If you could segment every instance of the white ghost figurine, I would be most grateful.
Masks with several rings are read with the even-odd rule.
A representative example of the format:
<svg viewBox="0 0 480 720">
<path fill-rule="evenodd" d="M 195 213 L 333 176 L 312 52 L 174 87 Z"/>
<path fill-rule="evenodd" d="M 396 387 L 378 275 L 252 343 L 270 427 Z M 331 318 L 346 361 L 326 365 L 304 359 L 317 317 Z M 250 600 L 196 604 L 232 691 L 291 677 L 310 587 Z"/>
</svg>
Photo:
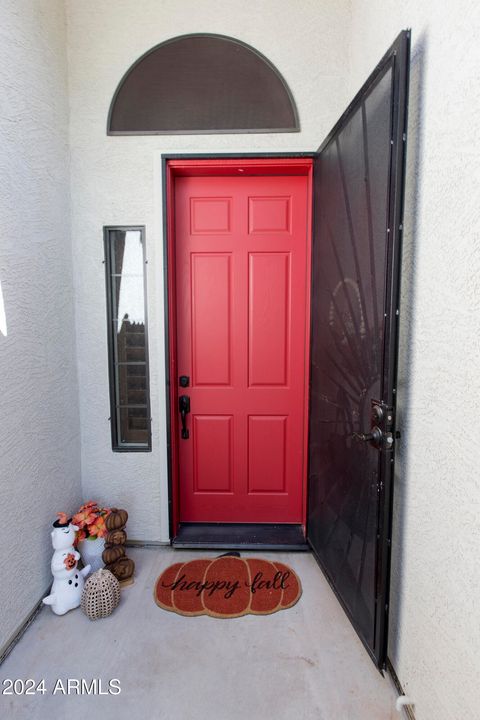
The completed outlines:
<svg viewBox="0 0 480 720">
<path fill-rule="evenodd" d="M 84 585 L 84 579 L 90 570 L 90 564 L 80 571 L 76 566 L 81 555 L 74 549 L 73 544 L 78 527 L 72 524 L 62 512 L 53 525 L 54 529 L 51 534 L 54 553 L 51 562 L 51 570 L 54 578 L 50 594 L 43 599 L 43 603 L 51 606 L 53 612 L 59 616 L 79 606 Z"/>
</svg>

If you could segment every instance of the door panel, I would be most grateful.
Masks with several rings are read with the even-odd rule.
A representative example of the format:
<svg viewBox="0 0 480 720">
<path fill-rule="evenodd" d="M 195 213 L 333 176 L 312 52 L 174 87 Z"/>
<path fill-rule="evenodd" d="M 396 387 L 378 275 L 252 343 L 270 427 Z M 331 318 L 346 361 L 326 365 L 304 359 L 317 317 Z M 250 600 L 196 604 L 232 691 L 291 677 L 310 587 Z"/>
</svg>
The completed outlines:
<svg viewBox="0 0 480 720">
<path fill-rule="evenodd" d="M 190 273 L 191 281 L 192 343 L 193 375 L 196 385 L 231 385 L 231 335 L 232 331 L 230 311 L 232 303 L 231 258 L 230 254 L 210 253 L 192 253 Z"/>
<path fill-rule="evenodd" d="M 290 293 L 290 253 L 249 253 L 249 309 L 249 344 L 248 348 L 249 364 L 248 383 L 250 387 L 256 386 L 287 385 L 287 364 L 289 353 L 288 331 L 289 327 Z"/>
<path fill-rule="evenodd" d="M 194 415 L 193 420 L 193 481 L 194 491 L 198 493 L 209 492 L 231 493 L 233 489 L 232 424 L 232 415 Z M 215 459 L 215 463 L 210 462 L 213 456 Z"/>
<path fill-rule="evenodd" d="M 187 416 L 188 439 L 178 432 L 180 520 L 186 522 L 302 523 L 304 518 L 305 456 L 305 377 L 307 325 L 308 273 L 308 180 L 307 176 L 177 177 L 175 181 L 175 244 L 178 376 L 189 376 L 190 386 L 180 391 L 190 397 L 190 412 Z"/>
<path fill-rule="evenodd" d="M 309 450 L 309 498 L 308 537 L 313 550 L 363 642 L 380 668 L 385 663 L 388 593 L 395 425 L 394 421 L 398 291 L 406 120 L 409 38 L 404 32 L 386 55 L 320 149 L 315 164 L 315 223 L 312 265 L 312 327 Z M 378 427 L 370 438 L 371 427 Z"/>
<path fill-rule="evenodd" d="M 248 421 L 248 490 L 249 494 L 258 493 L 286 493 L 286 460 L 287 416 L 265 416 L 249 416 Z M 265 462 L 265 456 L 269 459 L 267 468 Z"/>
</svg>

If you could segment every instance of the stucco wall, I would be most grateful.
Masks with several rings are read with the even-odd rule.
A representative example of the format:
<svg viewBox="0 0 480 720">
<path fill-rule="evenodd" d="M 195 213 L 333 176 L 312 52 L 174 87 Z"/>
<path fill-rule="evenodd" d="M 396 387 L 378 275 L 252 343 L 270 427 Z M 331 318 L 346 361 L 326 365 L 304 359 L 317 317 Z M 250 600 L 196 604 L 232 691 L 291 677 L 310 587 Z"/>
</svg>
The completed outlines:
<svg viewBox="0 0 480 720">
<path fill-rule="evenodd" d="M 347 101 L 345 22 L 348 18 L 349 3 L 312 0 L 280 4 L 275 0 L 226 0 L 222 2 L 190 0 L 142 0 L 138 3 L 125 0 L 85 0 L 81 2 L 67 1 L 72 165 L 72 229 L 74 246 L 77 334 L 82 434 L 82 470 L 84 495 L 128 507 L 130 514 L 128 529 L 131 538 L 155 541 L 168 540 L 165 417 L 162 236 L 160 162 L 161 152 L 231 152 L 315 150 Z M 231 35 L 257 48 L 275 64 L 292 89 L 299 111 L 302 130 L 298 134 L 106 137 L 106 120 L 110 101 L 121 77 L 133 62 L 149 48 L 171 37 L 198 31 Z M 148 263 L 148 294 L 153 453 L 112 453 L 110 439 L 102 226 L 106 224 L 145 224 Z"/>
<path fill-rule="evenodd" d="M 390 647 L 389 654 L 406 691 L 415 701 L 416 720 L 473 720 L 478 717 L 478 673 L 480 653 L 480 562 L 480 520 L 479 448 L 476 438 L 480 400 L 479 367 L 480 319 L 480 233 L 480 142 L 480 48 L 478 42 L 480 11 L 478 3 L 461 0 L 452 3 L 381 0 L 357 0 L 352 4 L 351 57 L 352 94 L 359 86 L 366 71 L 373 66 L 400 29 L 411 25 L 413 32 L 407 178 L 399 399 L 403 436 L 399 446 L 395 499 Z"/>
<path fill-rule="evenodd" d="M 7 335 L 0 334 L 0 426 L 1 430 L 0 483 L 2 518 L 0 525 L 0 647 L 5 644 L 47 588 L 51 578 L 49 569 L 51 550 L 48 528 L 59 510 L 72 511 L 80 498 L 80 448 L 77 381 L 76 376 L 71 251 L 69 228 L 68 118 L 64 7 L 61 0 L 3 0 L 0 7 L 0 280 L 4 295 Z"/>
</svg>

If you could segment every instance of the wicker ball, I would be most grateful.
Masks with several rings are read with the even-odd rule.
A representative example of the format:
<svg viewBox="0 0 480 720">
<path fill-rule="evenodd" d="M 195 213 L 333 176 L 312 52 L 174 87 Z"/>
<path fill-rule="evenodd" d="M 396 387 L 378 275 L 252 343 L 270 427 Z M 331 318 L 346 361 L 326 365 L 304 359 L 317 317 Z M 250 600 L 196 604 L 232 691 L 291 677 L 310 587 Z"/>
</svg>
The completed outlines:
<svg viewBox="0 0 480 720">
<path fill-rule="evenodd" d="M 81 599 L 81 607 L 84 613 L 92 620 L 109 616 L 120 602 L 120 584 L 114 575 L 109 570 L 101 569 L 94 573 L 86 580 Z"/>
</svg>

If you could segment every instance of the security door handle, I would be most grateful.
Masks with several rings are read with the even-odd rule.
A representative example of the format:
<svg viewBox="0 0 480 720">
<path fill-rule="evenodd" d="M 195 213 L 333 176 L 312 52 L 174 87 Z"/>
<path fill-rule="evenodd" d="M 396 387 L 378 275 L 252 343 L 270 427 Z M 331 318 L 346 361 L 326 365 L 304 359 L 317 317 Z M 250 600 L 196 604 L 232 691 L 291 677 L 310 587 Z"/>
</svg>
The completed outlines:
<svg viewBox="0 0 480 720">
<path fill-rule="evenodd" d="M 394 437 L 399 438 L 401 433 L 397 432 L 394 434 L 391 432 L 383 432 L 378 426 L 374 426 L 369 433 L 353 433 L 352 437 L 356 440 L 364 442 L 369 442 L 378 449 L 385 447 L 388 449 L 393 449 Z"/>
<path fill-rule="evenodd" d="M 382 402 L 371 398 L 371 412 L 370 416 L 371 420 L 371 428 L 369 432 L 356 432 L 352 433 L 352 437 L 357 441 L 369 443 L 378 450 L 393 450 L 394 442 L 395 438 L 399 438 L 401 434 L 394 430 L 394 408 Z"/>
<path fill-rule="evenodd" d="M 190 411 L 190 397 L 186 395 L 179 396 L 179 411 L 180 411 L 182 427 L 181 434 L 182 439 L 189 439 L 189 432 L 187 428 L 186 420 L 186 416 Z"/>
<path fill-rule="evenodd" d="M 369 433 L 353 433 L 353 437 L 357 440 L 367 442 L 372 442 L 377 445 L 380 445 L 383 439 L 383 434 L 382 430 L 378 427 L 374 426 Z"/>
</svg>

